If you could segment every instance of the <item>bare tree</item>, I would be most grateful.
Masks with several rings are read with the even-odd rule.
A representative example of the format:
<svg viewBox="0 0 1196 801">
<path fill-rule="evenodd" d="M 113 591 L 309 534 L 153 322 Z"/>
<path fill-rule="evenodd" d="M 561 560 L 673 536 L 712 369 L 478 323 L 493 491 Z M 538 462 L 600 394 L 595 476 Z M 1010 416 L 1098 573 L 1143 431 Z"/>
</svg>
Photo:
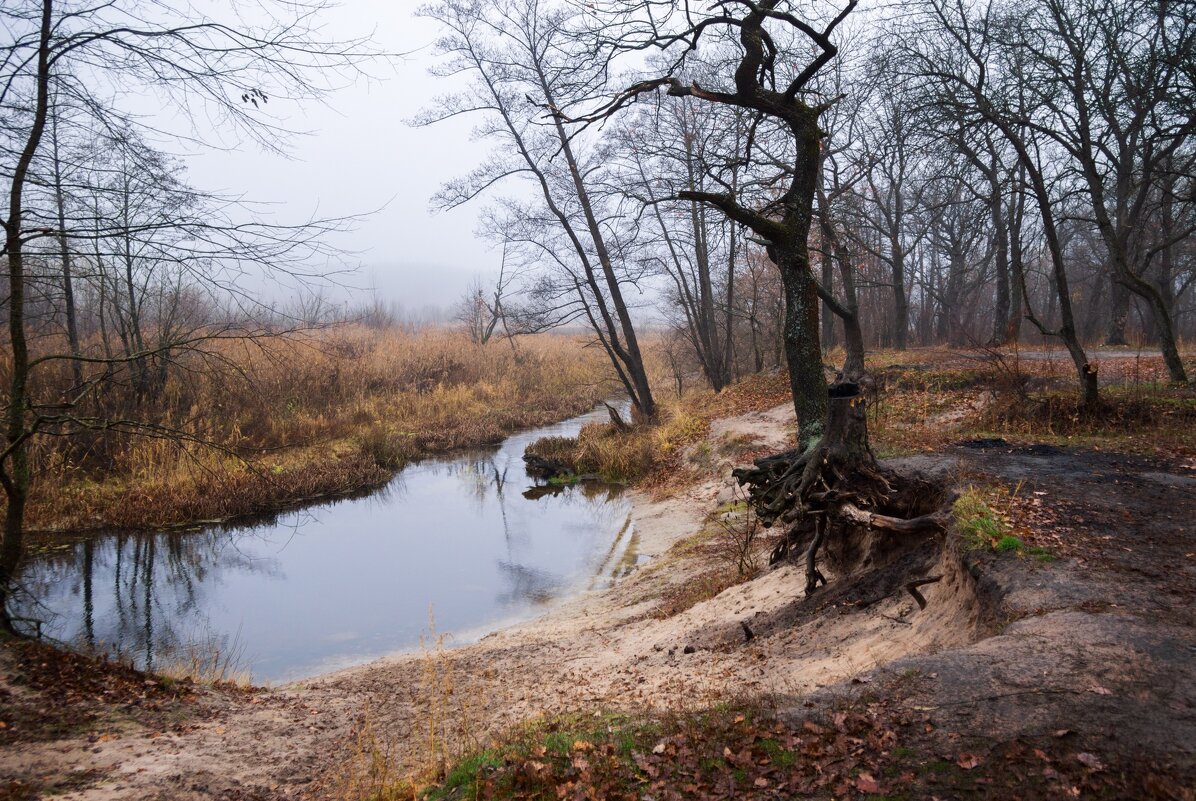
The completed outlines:
<svg viewBox="0 0 1196 801">
<path fill-rule="evenodd" d="M 138 342 L 132 355 L 85 355 L 68 343 L 67 352 L 31 350 L 30 306 L 42 241 L 62 259 L 64 238 L 99 241 L 96 232 L 63 231 L 66 203 L 38 207 L 38 186 L 58 187 L 62 182 L 61 159 L 50 159 L 58 168 L 58 179 L 37 173 L 47 146 L 59 145 L 63 115 L 51 114 L 51 104 L 80 108 L 107 130 L 136 130 L 140 122 L 94 91 L 92 86 L 117 87 L 126 93 L 153 92 L 200 128 L 199 119 L 216 120 L 228 136 L 245 136 L 269 147 L 280 148 L 285 129 L 265 112 L 269 99 L 291 101 L 314 97 L 329 88 L 328 76 L 353 68 L 366 53 L 361 42 L 328 42 L 317 35 L 319 5 L 287 8 L 281 2 L 256 25 L 241 20 L 231 25 L 166 0 L 88 4 L 63 0 L 21 0 L 0 7 L 3 58 L 0 62 L 0 117 L 4 118 L 2 169 L 6 187 L 3 256 L 8 264 L 7 332 L 11 355 L 9 391 L 5 400 L 5 441 L 0 456 L 0 481 L 7 499 L 0 557 L 0 626 L 13 629 L 7 603 L 23 550 L 24 515 L 32 476 L 29 450 L 31 439 L 44 435 L 64 436 L 82 430 L 135 429 L 163 437 L 168 430 L 147 422 L 79 412 L 76 407 L 104 374 L 125 369 L 160 349 Z M 253 238 L 245 227 L 192 219 L 186 225 L 187 259 L 194 267 L 230 240 Z M 98 373 L 63 396 L 49 398 L 38 386 L 38 374 L 59 363 L 95 365 Z M 266 266 L 279 258 L 284 265 L 315 233 L 291 229 L 291 235 L 265 236 L 276 245 L 252 251 L 248 258 Z M 165 316 L 176 320 L 181 295 L 176 291 Z M 177 218 L 154 223 L 159 230 L 182 223 Z M 269 232 L 269 224 L 258 224 L 258 233 Z M 171 349 L 188 343 L 171 342 Z"/>
<path fill-rule="evenodd" d="M 458 303 L 455 319 L 462 326 L 473 343 L 479 345 L 487 345 L 501 322 L 506 337 L 513 342 L 513 337 L 504 307 L 504 300 L 514 278 L 508 268 L 507 252 L 504 247 L 499 273 L 489 290 L 485 289 L 480 278 L 475 278 Z"/>
<path fill-rule="evenodd" d="M 539 0 L 505 0 L 496 4 L 474 0 L 453 0 L 422 8 L 421 14 L 439 20 L 444 29 L 437 50 L 447 58 L 439 74 L 468 76 L 472 83 L 462 94 L 444 97 L 417 122 L 428 124 L 469 112 L 481 115 L 479 134 L 503 143 L 490 160 L 465 178 L 448 184 L 438 197 L 439 206 L 450 208 L 469 202 L 500 182 L 516 176 L 528 178 L 539 202 L 505 202 L 508 221 L 501 232 L 505 242 L 548 267 L 535 282 L 532 295 L 541 305 L 537 326 L 583 319 L 595 333 L 632 404 L 634 417 L 652 420 L 657 411 L 624 287 L 635 280 L 621 251 L 623 246 L 590 176 L 597 165 L 587 159 L 586 144 L 570 134 L 552 110 L 563 108 L 595 91 L 603 79 L 603 65 L 579 48 L 567 29 L 570 13 L 542 6 Z"/>
</svg>

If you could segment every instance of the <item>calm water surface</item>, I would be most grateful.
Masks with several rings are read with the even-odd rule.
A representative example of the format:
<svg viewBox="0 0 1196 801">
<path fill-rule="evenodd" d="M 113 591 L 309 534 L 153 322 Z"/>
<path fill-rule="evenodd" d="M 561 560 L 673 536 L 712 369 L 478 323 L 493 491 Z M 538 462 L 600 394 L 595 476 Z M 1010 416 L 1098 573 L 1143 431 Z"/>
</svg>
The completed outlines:
<svg viewBox="0 0 1196 801">
<path fill-rule="evenodd" d="M 554 492 L 534 489 L 520 459 L 527 444 L 542 435 L 571 435 L 598 413 L 515 435 L 495 449 L 413 464 L 377 493 L 288 513 L 262 525 L 208 528 L 202 531 L 102 535 L 30 561 L 22 581 L 39 605 L 26 604 L 21 613 L 44 620 L 43 631 L 59 640 L 119 650 L 144 667 L 176 660 L 197 642 L 235 651 L 256 681 L 281 681 L 304 677 L 420 645 L 433 615 L 437 632 L 450 632 L 458 643 L 537 612 L 561 597 L 604 583 L 633 565 L 637 558 L 629 505 L 616 488 L 590 485 Z"/>
</svg>

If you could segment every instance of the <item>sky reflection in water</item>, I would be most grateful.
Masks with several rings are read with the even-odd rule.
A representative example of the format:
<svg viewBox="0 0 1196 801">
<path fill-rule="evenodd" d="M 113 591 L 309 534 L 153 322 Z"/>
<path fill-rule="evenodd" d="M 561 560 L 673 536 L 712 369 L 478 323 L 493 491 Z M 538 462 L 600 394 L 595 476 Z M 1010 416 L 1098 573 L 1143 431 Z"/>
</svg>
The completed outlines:
<svg viewBox="0 0 1196 801">
<path fill-rule="evenodd" d="M 533 499 L 522 494 L 531 484 L 520 458 L 527 443 L 540 436 L 573 434 L 589 416 L 510 437 L 498 449 L 411 465 L 380 492 L 281 516 L 269 524 L 231 529 L 101 536 L 35 560 L 26 567 L 22 581 L 43 606 L 20 611 L 48 620 L 44 632 L 67 642 L 90 642 L 121 650 L 142 665 L 160 664 L 194 641 L 214 641 L 241 651 L 241 666 L 250 670 L 255 681 L 280 681 L 308 676 L 419 645 L 434 615 L 436 631 L 457 634 L 456 643 L 509 620 L 533 615 L 551 600 L 599 584 L 635 563 L 635 533 L 629 523 L 629 504 L 615 488 L 585 486 Z"/>
</svg>

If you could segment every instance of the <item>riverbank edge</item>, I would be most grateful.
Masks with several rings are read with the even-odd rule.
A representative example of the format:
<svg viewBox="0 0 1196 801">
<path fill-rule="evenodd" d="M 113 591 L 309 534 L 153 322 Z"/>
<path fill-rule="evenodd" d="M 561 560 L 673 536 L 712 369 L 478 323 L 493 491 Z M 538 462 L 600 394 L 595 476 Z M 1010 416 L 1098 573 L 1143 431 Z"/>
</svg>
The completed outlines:
<svg viewBox="0 0 1196 801">
<path fill-rule="evenodd" d="M 639 679 L 668 682 L 710 659 L 748 672 L 774 662 L 755 660 L 771 638 L 757 626 L 757 639 L 728 649 L 697 641 L 696 655 L 680 646 L 695 640 L 674 637 L 664 645 L 678 666 L 640 665 L 666 658 L 641 632 L 652 625 L 652 593 L 692 578 L 695 553 L 687 547 L 644 565 L 613 587 L 584 593 L 537 618 L 495 632 L 468 646 L 390 657 L 249 695 L 198 687 L 187 718 L 165 733 L 134 722 L 123 729 L 109 719 L 93 732 L 101 741 L 72 740 L 0 755 L 0 763 L 76 777 L 64 798 L 93 801 L 157 797 L 193 800 L 214 798 L 343 799 L 379 796 L 349 794 L 340 774 L 353 768 L 361 781 L 385 778 L 368 772 L 378 756 L 394 756 L 426 739 L 428 725 L 476 724 L 479 709 L 460 706 L 488 690 L 519 693 L 532 686 L 544 689 L 490 702 L 481 713 L 496 716 L 492 726 L 465 732 L 475 740 L 516 730 L 528 720 L 542 720 L 552 696 L 594 719 L 611 706 L 586 680 L 600 679 L 634 705 Z M 935 732 L 898 729 L 900 738 L 918 738 L 916 754 L 902 742 L 901 767 L 936 777 L 945 763 L 952 777 L 981 777 L 1008 762 L 983 756 L 977 741 L 987 742 L 988 721 L 949 720 L 977 708 L 967 699 L 991 686 L 1003 703 L 1019 705 L 1000 725 L 1033 724 L 1051 761 L 1018 757 L 1018 768 L 1067 769 L 1072 775 L 1114 776 L 1075 761 L 1088 728 L 1077 725 L 1077 709 L 1096 711 L 1118 703 L 1138 722 L 1161 709 L 1139 710 L 1133 676 L 1120 675 L 1111 648 L 1133 647 L 1134 652 L 1169 658 L 1151 669 L 1155 677 L 1172 669 L 1177 648 L 1157 646 L 1135 628 L 1133 640 L 1114 635 L 1126 626 L 1151 626 L 1151 637 L 1171 636 L 1175 623 L 1142 622 L 1098 598 L 1107 596 L 1106 575 L 1091 573 L 1082 557 L 1030 565 L 1010 554 L 995 554 L 977 567 L 1002 587 L 1007 625 L 990 637 L 909 657 L 802 696 L 781 712 L 833 731 L 837 713 L 858 702 L 871 716 L 878 694 L 915 728 L 934 715 Z M 635 491 L 632 498 L 639 530 L 655 532 L 660 547 L 690 541 L 726 485 L 709 473 L 707 482 L 666 500 Z M 723 594 L 711 604 L 714 615 L 736 634 L 736 597 L 797 581 L 787 567 Z M 1040 695 L 1036 664 L 1062 671 L 1047 684 L 1073 687 L 1056 695 Z M 1007 460 L 1071 458 L 1068 451 L 1021 453 L 1009 447 Z M 1001 673 L 1015 668 L 1026 671 L 1031 692 L 1017 690 L 1020 685 Z M 758 431 L 769 415 L 750 413 L 738 423 Z M 1074 665 L 1062 657 L 1095 649 L 1098 658 Z M 720 420 L 711 436 L 737 431 Z M 695 692 L 684 702 L 697 709 L 705 696 Z M 1120 492 L 1137 491 L 1138 482 L 1122 482 Z M 1091 749 L 1107 766 L 1110 752 Z M 446 769 L 458 763 L 446 753 Z M 420 688 L 431 690 L 431 706 Z"/>
<path fill-rule="evenodd" d="M 26 528 L 30 549 L 49 544 L 62 545 L 64 540 L 82 539 L 100 532 L 146 533 L 156 531 L 183 531 L 214 526 L 236 526 L 330 502 L 358 497 L 375 491 L 386 485 L 406 468 L 419 462 L 497 445 L 508 437 L 533 429 L 553 425 L 595 410 L 601 404 L 587 397 L 567 404 L 563 416 L 556 412 L 487 433 L 485 437 L 470 439 L 442 448 L 430 448 L 391 464 L 380 464 L 357 434 L 318 444 L 296 445 L 273 454 L 297 457 L 300 464 L 276 470 L 274 465 L 254 463 L 248 459 L 242 460 L 240 472 L 226 475 L 234 482 L 248 481 L 264 492 L 225 514 L 217 516 L 174 516 L 134 523 L 122 522 L 107 518 Z M 136 496 L 144 495 L 153 483 L 148 481 L 135 484 L 109 487 L 88 483 L 67 490 L 106 494 L 103 506 L 110 514 Z M 341 472 L 321 473 L 319 459 L 330 455 L 347 469 Z M 220 476 L 213 476 L 209 486 L 212 492 L 220 491 Z M 294 494 L 297 486 L 307 489 L 303 494 Z"/>
</svg>

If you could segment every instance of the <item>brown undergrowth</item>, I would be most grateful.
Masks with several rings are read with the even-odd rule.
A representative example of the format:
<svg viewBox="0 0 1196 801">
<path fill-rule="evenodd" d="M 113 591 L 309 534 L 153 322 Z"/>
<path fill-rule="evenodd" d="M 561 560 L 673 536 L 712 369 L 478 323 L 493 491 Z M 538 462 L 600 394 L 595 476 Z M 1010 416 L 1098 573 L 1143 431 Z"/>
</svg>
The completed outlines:
<svg viewBox="0 0 1196 801">
<path fill-rule="evenodd" d="M 602 354 L 575 337 L 549 334 L 520 339 L 517 353 L 501 342 L 475 347 L 461 334 L 436 328 L 417 333 L 344 326 L 297 338 L 246 343 L 219 343 L 221 371 L 181 373 L 169 380 L 158 406 L 139 413 L 178 435 L 150 438 L 113 432 L 36 440 L 34 451 L 35 480 L 27 518 L 31 530 L 162 527 L 265 512 L 309 499 L 345 494 L 382 483 L 409 460 L 458 448 L 491 444 L 518 429 L 547 424 L 585 411 L 613 391 Z"/>
<path fill-rule="evenodd" d="M 786 704 L 761 698 L 722 704 L 706 710 L 652 716 L 599 712 L 532 721 L 510 733 L 499 745 L 475 752 L 454 767 L 440 786 L 421 796 L 432 801 L 463 799 L 655 798 L 756 799 L 822 798 L 891 799 L 950 797 L 1049 799 L 1065 797 L 1108 798 L 1181 798 L 1167 779 L 1150 781 L 1150 773 L 1109 764 L 1095 755 L 1077 750 L 1062 733 L 978 748 L 957 743 L 958 734 L 940 732 L 930 708 L 903 703 L 900 680 L 883 691 L 802 714 L 779 712 Z"/>
<path fill-rule="evenodd" d="M 702 459 L 686 458 L 688 446 L 704 447 L 711 420 L 771 408 L 789 400 L 788 375 L 782 372 L 767 372 L 749 376 L 716 393 L 710 390 L 690 390 L 680 397 L 661 401 L 657 421 L 620 427 L 612 423 L 589 424 L 574 438 L 554 437 L 539 439 L 528 448 L 528 452 L 568 467 L 576 474 L 594 474 L 610 480 L 631 482 L 659 493 L 691 483 L 704 475 L 701 465 Z"/>
<path fill-rule="evenodd" d="M 1095 411 L 1080 408 L 1072 367 L 1065 354 L 1048 351 L 1030 351 L 1028 356 L 1011 349 L 948 350 L 936 348 L 871 353 L 867 361 L 874 380 L 869 399 L 869 429 L 880 456 L 937 450 L 954 442 L 973 438 L 1000 437 L 1013 441 L 1080 445 L 1178 457 L 1196 455 L 1196 388 L 1168 383 L 1161 357 L 1133 352 L 1101 352 L 1098 361 L 1102 403 Z"/>
</svg>

